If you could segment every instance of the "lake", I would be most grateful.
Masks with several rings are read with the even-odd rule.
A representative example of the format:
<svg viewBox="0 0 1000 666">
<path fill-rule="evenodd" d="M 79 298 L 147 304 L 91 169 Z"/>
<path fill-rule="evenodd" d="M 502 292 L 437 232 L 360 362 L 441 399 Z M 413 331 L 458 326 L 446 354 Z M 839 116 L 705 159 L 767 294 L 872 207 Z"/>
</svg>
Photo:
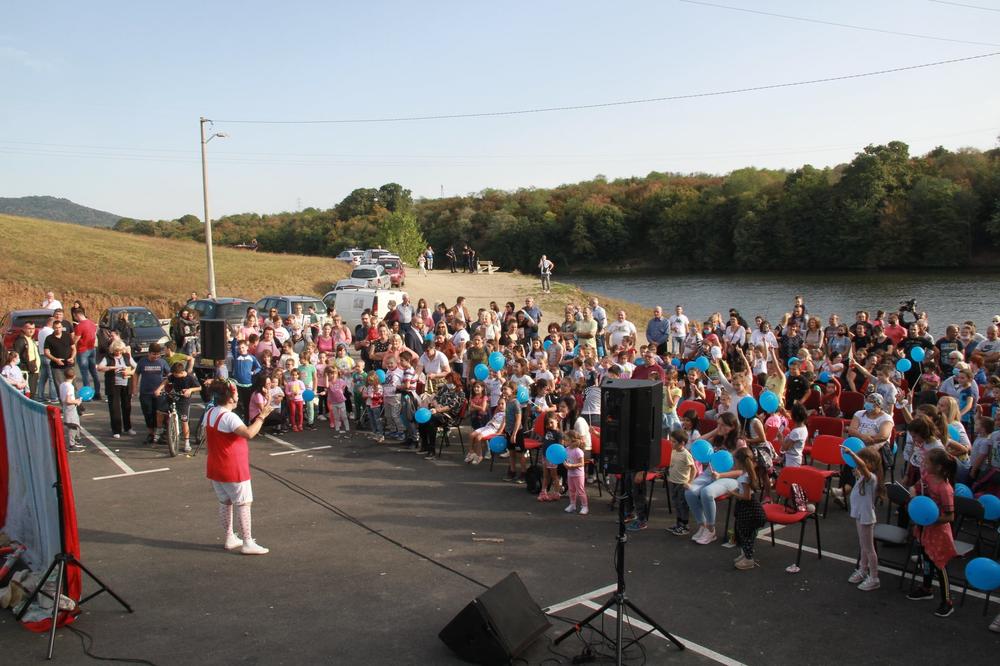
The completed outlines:
<svg viewBox="0 0 1000 666">
<path fill-rule="evenodd" d="M 714 312 L 722 312 L 725 318 L 729 308 L 734 307 L 749 321 L 759 313 L 776 325 L 784 313 L 791 311 L 794 295 L 802 294 L 809 313 L 820 315 L 824 325 L 829 314 L 836 313 L 844 320 L 853 322 L 856 310 L 868 310 L 873 318 L 877 308 L 894 312 L 902 301 L 916 298 L 918 311 L 927 310 L 933 333 L 942 333 L 945 325 L 971 319 L 976 322 L 979 331 L 983 332 L 993 316 L 1000 313 L 1000 271 L 966 272 L 953 271 L 927 272 L 880 271 L 876 272 L 846 272 L 823 274 L 779 273 L 757 273 L 630 275 L 560 275 L 555 279 L 576 285 L 585 290 L 638 303 L 650 308 L 660 304 L 669 316 L 675 305 L 682 305 L 690 318 L 700 320 Z M 648 313 L 629 313 L 630 319 L 639 326 L 648 319 Z"/>
</svg>

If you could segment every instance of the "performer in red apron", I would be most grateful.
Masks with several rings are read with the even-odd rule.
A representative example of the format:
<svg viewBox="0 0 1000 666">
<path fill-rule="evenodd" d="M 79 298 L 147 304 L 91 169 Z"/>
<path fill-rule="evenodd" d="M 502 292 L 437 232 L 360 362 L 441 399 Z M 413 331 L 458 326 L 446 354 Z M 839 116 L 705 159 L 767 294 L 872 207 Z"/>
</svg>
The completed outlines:
<svg viewBox="0 0 1000 666">
<path fill-rule="evenodd" d="M 272 407 L 266 404 L 248 427 L 233 410 L 239 402 L 236 387 L 228 382 L 220 382 L 211 384 L 211 393 L 215 406 L 208 409 L 204 417 L 207 448 L 207 478 L 211 480 L 220 504 L 219 515 L 225 535 L 225 549 L 248 555 L 268 554 L 268 549 L 257 544 L 252 537 L 251 526 L 251 504 L 253 500 L 250 477 L 248 440 L 256 437 Z M 234 534 L 234 505 L 242 539 Z"/>
</svg>

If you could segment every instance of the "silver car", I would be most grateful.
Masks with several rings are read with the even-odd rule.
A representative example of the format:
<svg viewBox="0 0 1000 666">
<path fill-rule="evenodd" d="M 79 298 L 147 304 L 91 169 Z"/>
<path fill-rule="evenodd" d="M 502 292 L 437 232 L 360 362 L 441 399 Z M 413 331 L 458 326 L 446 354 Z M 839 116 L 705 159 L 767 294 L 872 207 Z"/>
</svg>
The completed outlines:
<svg viewBox="0 0 1000 666">
<path fill-rule="evenodd" d="M 334 286 L 334 290 L 357 288 L 389 289 L 391 286 L 391 278 L 383 266 L 376 264 L 363 264 L 354 268 L 349 278 L 338 281 Z"/>
</svg>

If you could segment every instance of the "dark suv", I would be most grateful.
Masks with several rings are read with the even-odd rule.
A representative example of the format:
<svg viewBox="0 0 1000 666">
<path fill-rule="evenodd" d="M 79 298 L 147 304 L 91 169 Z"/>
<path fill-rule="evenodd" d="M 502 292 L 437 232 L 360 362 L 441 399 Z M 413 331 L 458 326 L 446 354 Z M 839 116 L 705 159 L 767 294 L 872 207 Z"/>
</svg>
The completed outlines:
<svg viewBox="0 0 1000 666">
<path fill-rule="evenodd" d="M 135 357 L 143 356 L 148 352 L 150 344 L 155 343 L 162 345 L 168 340 L 167 333 L 157 317 L 148 308 L 140 306 L 121 306 L 109 308 L 102 313 L 98 321 L 98 326 L 105 332 L 112 330 L 123 312 L 127 313 L 129 321 L 136 335 L 130 343 Z"/>
<path fill-rule="evenodd" d="M 211 299 L 198 299 L 187 303 L 184 307 L 197 313 L 197 319 L 224 319 L 231 328 L 241 326 L 245 320 L 247 308 L 252 307 L 252 303 L 247 300 L 239 298 L 213 298 Z"/>
</svg>

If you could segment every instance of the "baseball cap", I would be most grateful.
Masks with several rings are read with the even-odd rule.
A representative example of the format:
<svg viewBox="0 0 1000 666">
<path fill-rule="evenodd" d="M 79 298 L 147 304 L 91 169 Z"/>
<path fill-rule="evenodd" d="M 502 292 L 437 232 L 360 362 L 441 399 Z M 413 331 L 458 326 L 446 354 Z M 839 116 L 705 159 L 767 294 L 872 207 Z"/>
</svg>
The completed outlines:
<svg viewBox="0 0 1000 666">
<path fill-rule="evenodd" d="M 870 402 L 876 406 L 881 407 L 884 405 L 884 401 L 883 396 L 877 393 L 872 393 L 867 395 L 865 399 L 868 402 Z"/>
</svg>

